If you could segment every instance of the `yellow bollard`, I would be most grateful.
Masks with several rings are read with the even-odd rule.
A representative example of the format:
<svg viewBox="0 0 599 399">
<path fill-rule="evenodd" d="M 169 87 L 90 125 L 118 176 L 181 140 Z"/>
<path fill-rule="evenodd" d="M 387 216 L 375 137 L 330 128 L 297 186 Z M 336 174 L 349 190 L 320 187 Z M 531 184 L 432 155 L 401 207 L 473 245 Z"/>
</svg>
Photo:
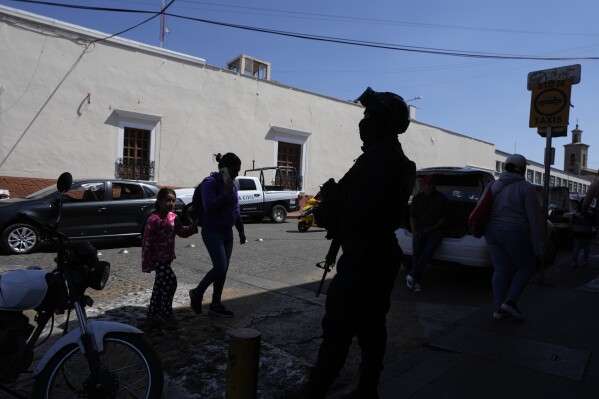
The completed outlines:
<svg viewBox="0 0 599 399">
<path fill-rule="evenodd" d="M 248 328 L 239 328 L 231 332 L 229 340 L 229 346 L 227 370 L 226 392 L 225 399 L 255 399 L 257 396 L 257 389 L 260 349 L 261 335 L 257 330 Z"/>
</svg>

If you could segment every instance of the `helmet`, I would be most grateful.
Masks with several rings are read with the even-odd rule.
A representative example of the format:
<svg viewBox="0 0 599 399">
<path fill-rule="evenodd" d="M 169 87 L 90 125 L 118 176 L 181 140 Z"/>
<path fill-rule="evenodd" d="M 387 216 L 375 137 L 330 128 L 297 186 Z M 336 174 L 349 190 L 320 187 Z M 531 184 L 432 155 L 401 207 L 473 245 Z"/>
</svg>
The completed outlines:
<svg viewBox="0 0 599 399">
<path fill-rule="evenodd" d="M 410 123 L 409 114 L 409 110 L 407 105 L 401 96 L 390 92 L 376 92 L 369 86 L 354 102 L 359 103 L 366 108 L 366 113 L 370 116 L 378 116 L 389 120 L 389 127 L 397 134 L 405 133 Z"/>
<path fill-rule="evenodd" d="M 524 172 L 528 163 L 525 157 L 519 154 L 513 154 L 509 156 L 508 157 L 505 162 L 506 168 L 506 170 L 520 173 L 524 173 Z M 507 167 L 508 165 L 512 165 L 512 167 L 508 168 Z"/>
</svg>

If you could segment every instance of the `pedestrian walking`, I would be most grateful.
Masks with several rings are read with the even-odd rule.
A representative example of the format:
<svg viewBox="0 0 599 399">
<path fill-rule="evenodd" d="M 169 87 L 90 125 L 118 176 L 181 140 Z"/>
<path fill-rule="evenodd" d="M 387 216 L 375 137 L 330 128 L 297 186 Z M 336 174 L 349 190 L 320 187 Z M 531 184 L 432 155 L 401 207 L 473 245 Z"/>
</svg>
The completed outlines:
<svg viewBox="0 0 599 399">
<path fill-rule="evenodd" d="M 240 212 L 237 187 L 233 184 L 241 168 L 241 160 L 233 153 L 220 154 L 220 153 L 215 155 L 219 171 L 212 173 L 201 182 L 202 205 L 204 209 L 201 220 L 201 235 L 212 262 L 212 269 L 205 275 L 196 288 L 189 291 L 191 306 L 195 313 L 202 314 L 202 304 L 204 293 L 211 284 L 213 285 L 212 301 L 208 311 L 210 315 L 225 317 L 233 317 L 233 312 L 227 309 L 221 302 L 222 295 L 233 247 L 233 234 L 232 227 L 235 226 L 239 235 L 241 245 L 247 242 Z"/>
<path fill-rule="evenodd" d="M 303 394 L 305 398 L 316 399 L 325 398 L 327 390 L 336 378 L 346 359 L 353 337 L 357 336 L 361 352 L 360 374 L 357 389 L 349 394 L 352 398 L 378 398 L 378 385 L 387 340 L 386 317 L 390 307 L 390 295 L 401 263 L 402 253 L 394 232 L 401 224 L 415 180 L 415 164 L 405 156 L 397 135 L 405 132 L 410 122 L 408 108 L 403 99 L 394 93 L 374 91 L 369 87 L 356 101 L 365 106 L 364 117 L 359 124 L 359 129 L 363 153 L 338 183 L 331 179 L 323 185 L 321 190 L 322 202 L 320 208 L 326 215 L 317 214 L 316 218 L 327 230 L 327 236 L 340 243 L 343 252 L 337 264 L 337 272 L 328 288 L 325 309 L 325 315 L 322 321 L 323 338 L 316 363 Z M 362 211 L 360 230 L 355 228 L 355 221 L 349 216 L 356 204 L 369 203 Z"/>
<path fill-rule="evenodd" d="M 142 272 L 155 272 L 155 280 L 148 309 L 148 319 L 158 323 L 173 326 L 178 324 L 172 309 L 172 302 L 177 286 L 177 278 L 171 267 L 172 261 L 176 258 L 175 251 L 175 235 L 185 238 L 198 232 L 197 225 L 183 226 L 177 215 L 173 212 L 175 205 L 176 195 L 173 189 L 161 188 L 158 193 L 155 205 L 156 209 L 147 220 L 144 231 L 141 250 L 142 262 Z"/>
<path fill-rule="evenodd" d="M 512 154 L 506 160 L 504 170 L 497 182 L 492 185 L 491 189 L 494 196 L 485 233 L 485 238 L 494 268 L 492 283 L 495 304 L 494 319 L 503 319 L 511 315 L 523 321 L 525 317 L 516 304 L 534 273 L 536 258 L 544 255 L 545 240 L 543 236 L 544 231 L 542 215 L 535 189 L 533 185 L 524 179 L 527 163 L 526 158 L 519 154 Z"/>
<path fill-rule="evenodd" d="M 577 211 L 572 216 L 573 240 L 572 262 L 571 267 L 578 267 L 578 260 L 580 256 L 581 250 L 583 254 L 583 266 L 588 268 L 589 262 L 590 239 L 591 240 L 593 236 L 594 215 L 590 212 L 582 213 L 582 205 L 579 201 L 577 205 Z"/>
<path fill-rule="evenodd" d="M 429 262 L 435 250 L 439 245 L 443 238 L 443 226 L 446 216 L 446 211 L 447 197 L 442 193 L 436 190 L 436 183 L 433 175 L 427 175 L 422 178 L 423 190 L 414 196 L 410 208 L 410 223 L 413 235 L 412 244 L 413 253 L 412 258 L 412 266 L 411 270 L 406 277 L 406 286 L 411 290 L 418 293 L 422 291 L 422 278 L 425 267 Z"/>
<path fill-rule="evenodd" d="M 581 212 L 586 215 L 591 209 L 599 200 L 599 178 L 596 178 L 591 184 L 588 189 L 583 200 Z M 596 206 L 593 213 L 594 217 L 593 223 L 595 228 L 599 228 L 599 211 Z"/>
</svg>

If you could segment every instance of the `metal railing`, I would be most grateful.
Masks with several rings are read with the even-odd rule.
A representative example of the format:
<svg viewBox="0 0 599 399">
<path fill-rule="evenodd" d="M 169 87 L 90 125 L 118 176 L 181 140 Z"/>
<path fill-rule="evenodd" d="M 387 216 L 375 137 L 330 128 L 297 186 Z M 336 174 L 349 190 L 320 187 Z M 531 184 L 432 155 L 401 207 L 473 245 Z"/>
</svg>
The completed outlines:
<svg viewBox="0 0 599 399">
<path fill-rule="evenodd" d="M 155 162 L 147 160 L 126 159 L 118 158 L 115 164 L 116 173 L 115 171 L 116 178 L 124 179 L 143 180 L 153 180 L 155 175 Z"/>
</svg>

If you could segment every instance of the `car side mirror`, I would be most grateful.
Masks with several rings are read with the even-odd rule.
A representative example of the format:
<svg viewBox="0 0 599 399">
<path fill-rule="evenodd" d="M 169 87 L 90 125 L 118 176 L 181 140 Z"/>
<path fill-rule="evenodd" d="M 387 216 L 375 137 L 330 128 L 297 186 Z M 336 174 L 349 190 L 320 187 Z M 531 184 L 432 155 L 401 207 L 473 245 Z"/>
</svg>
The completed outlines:
<svg viewBox="0 0 599 399">
<path fill-rule="evenodd" d="M 63 172 L 59 177 L 57 181 L 57 188 L 59 192 L 63 193 L 68 190 L 71 186 L 73 181 L 72 175 L 68 172 Z"/>
</svg>

